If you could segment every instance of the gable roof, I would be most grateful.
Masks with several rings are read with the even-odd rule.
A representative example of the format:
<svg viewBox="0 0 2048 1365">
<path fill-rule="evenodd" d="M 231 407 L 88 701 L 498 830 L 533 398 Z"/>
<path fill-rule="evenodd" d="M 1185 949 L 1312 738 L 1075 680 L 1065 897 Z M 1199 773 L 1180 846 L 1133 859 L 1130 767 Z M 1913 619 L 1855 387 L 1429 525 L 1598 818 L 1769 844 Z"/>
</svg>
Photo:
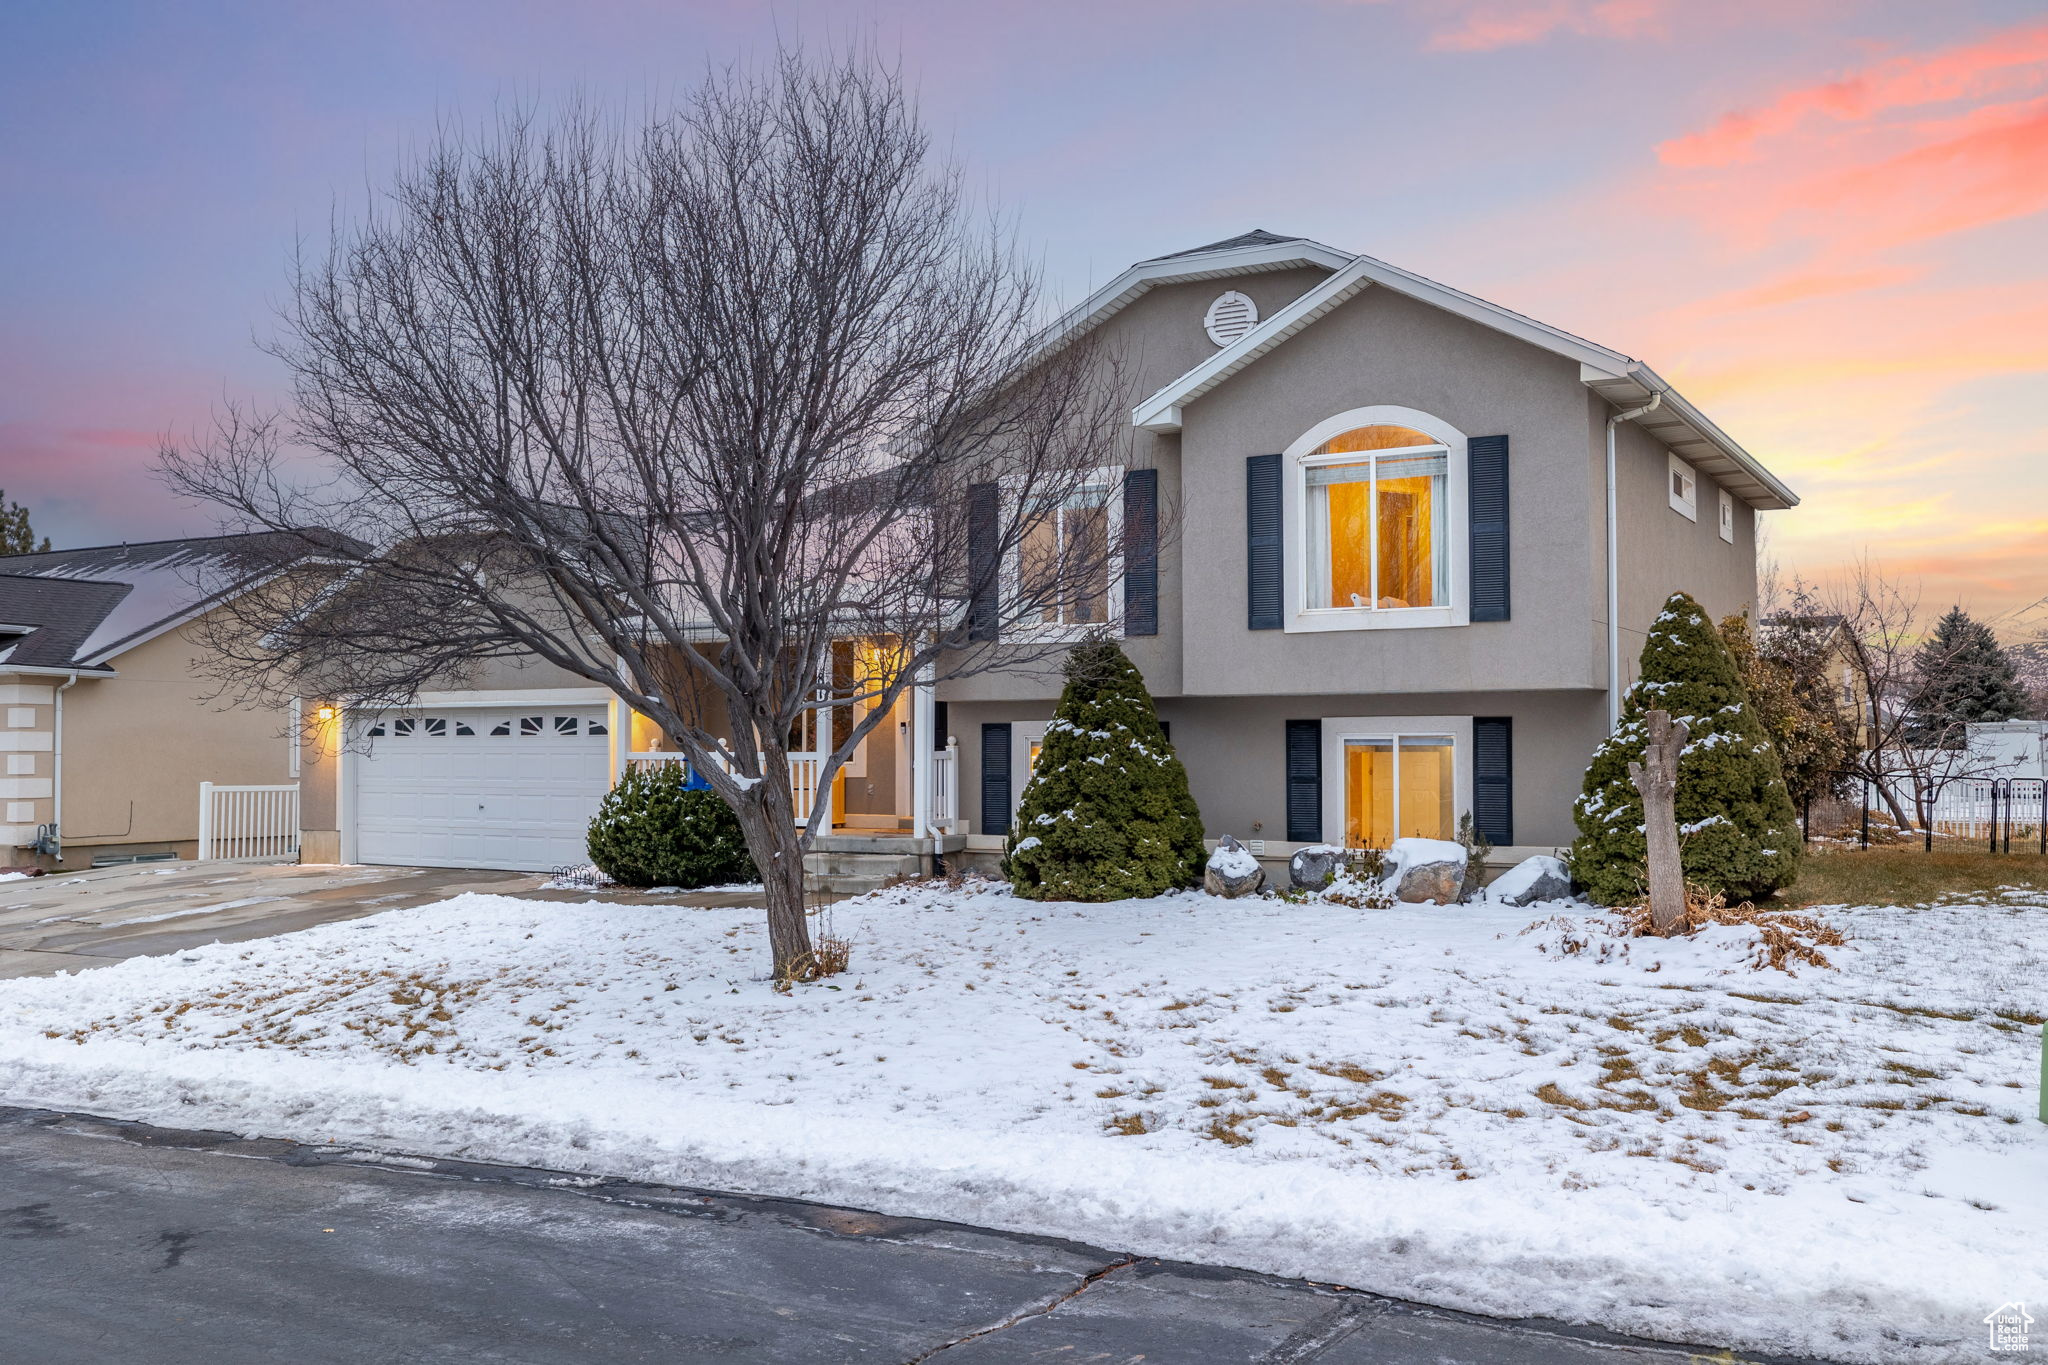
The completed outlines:
<svg viewBox="0 0 2048 1365">
<path fill-rule="evenodd" d="M 1184 408 L 1363 290 L 1384 287 L 1580 363 L 1582 382 L 1616 408 L 1638 407 L 1657 395 L 1659 408 L 1636 420 L 1639 426 L 1756 509 L 1776 510 L 1798 505 L 1797 495 L 1643 362 L 1535 319 L 1368 256 L 1347 253 L 1304 238 L 1287 238 L 1258 228 L 1236 237 L 1137 263 L 1050 329 L 1044 345 L 1053 345 L 1101 323 L 1151 287 L 1310 264 L 1331 272 L 1307 292 L 1136 406 L 1131 421 L 1140 428 L 1159 433 L 1179 432 Z"/>
<path fill-rule="evenodd" d="M 314 538 L 288 532 L 260 532 L 93 547 L 0 557 L 0 623 L 39 627 L 0 656 L 0 671 L 10 665 L 112 671 L 104 666 L 113 655 L 156 637 L 251 584 L 318 550 Z"/>
<path fill-rule="evenodd" d="M 1042 331 L 1027 349 L 1026 362 L 1095 328 L 1156 286 L 1307 267 L 1332 272 L 1342 269 L 1352 258 L 1349 254 L 1306 238 L 1282 236 L 1259 229 L 1222 241 L 1135 263 Z"/>
</svg>

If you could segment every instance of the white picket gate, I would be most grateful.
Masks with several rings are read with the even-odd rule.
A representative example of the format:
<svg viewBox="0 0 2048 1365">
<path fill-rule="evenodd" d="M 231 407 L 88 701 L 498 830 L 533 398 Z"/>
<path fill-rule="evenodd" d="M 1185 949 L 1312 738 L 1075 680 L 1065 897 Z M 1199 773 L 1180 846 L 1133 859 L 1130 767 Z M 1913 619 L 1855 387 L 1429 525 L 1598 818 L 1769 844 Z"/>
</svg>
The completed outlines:
<svg viewBox="0 0 2048 1365">
<path fill-rule="evenodd" d="M 299 784 L 229 785 L 201 782 L 197 859 L 204 861 L 255 861 L 293 859 L 299 855 Z"/>
</svg>

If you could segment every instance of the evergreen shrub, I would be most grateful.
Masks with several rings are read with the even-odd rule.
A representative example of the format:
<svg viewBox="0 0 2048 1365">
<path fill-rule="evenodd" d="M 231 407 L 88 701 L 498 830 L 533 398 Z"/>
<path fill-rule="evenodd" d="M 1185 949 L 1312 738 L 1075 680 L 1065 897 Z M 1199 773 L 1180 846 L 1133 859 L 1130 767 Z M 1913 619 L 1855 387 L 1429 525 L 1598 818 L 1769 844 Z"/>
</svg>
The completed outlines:
<svg viewBox="0 0 2048 1365">
<path fill-rule="evenodd" d="M 592 862 L 611 879 L 627 887 L 674 886 L 686 889 L 759 880 L 759 873 L 747 847 L 737 818 L 722 798 L 708 788 L 689 788 L 682 762 L 668 762 L 630 768 L 605 798 L 589 827 L 587 845 Z"/>
<path fill-rule="evenodd" d="M 1199 884 L 1207 857 L 1199 812 L 1189 790 L 1185 770 L 1164 734 L 1141 674 L 1113 641 L 1086 641 L 1069 652 L 1066 683 L 1008 840 L 1002 871 L 1018 895 L 1034 899 L 1100 902 L 1153 896 Z"/>
<path fill-rule="evenodd" d="M 1674 592 L 1650 630 L 1642 655 L 1638 681 L 1626 692 L 1620 725 L 1595 753 L 1573 812 L 1579 832 L 1568 857 L 1573 877 L 1597 903 L 1611 905 L 1635 901 L 1644 894 L 1646 851 L 1642 802 L 1628 774 L 1628 764 L 1641 761 L 1646 741 L 1644 712 L 1660 708 L 1689 725 L 1689 737 L 1680 758 L 1675 806 L 1687 882 L 1733 901 L 1764 899 L 1794 879 L 1802 839 L 1774 746 L 1742 686 L 1733 657 L 1709 617 L 1688 594 Z"/>
</svg>

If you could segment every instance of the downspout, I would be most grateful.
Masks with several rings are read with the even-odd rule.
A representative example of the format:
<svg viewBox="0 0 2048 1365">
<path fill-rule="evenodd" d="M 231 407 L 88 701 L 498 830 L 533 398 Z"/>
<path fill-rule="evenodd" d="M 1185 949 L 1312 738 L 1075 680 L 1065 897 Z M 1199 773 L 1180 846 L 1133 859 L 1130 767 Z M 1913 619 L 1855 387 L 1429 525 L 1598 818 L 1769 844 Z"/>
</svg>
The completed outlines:
<svg viewBox="0 0 2048 1365">
<path fill-rule="evenodd" d="M 52 777 L 52 810 L 53 856 L 61 867 L 62 857 L 63 742 L 63 711 L 64 693 L 78 681 L 80 675 L 74 670 L 65 681 L 54 690 Z"/>
<path fill-rule="evenodd" d="M 1618 426 L 1654 411 L 1661 405 L 1662 392 L 1653 393 L 1646 404 L 1608 417 L 1606 424 L 1605 459 L 1607 654 L 1609 734 L 1618 727 L 1621 711 L 1617 480 L 1616 471 L 1616 431 Z"/>
</svg>

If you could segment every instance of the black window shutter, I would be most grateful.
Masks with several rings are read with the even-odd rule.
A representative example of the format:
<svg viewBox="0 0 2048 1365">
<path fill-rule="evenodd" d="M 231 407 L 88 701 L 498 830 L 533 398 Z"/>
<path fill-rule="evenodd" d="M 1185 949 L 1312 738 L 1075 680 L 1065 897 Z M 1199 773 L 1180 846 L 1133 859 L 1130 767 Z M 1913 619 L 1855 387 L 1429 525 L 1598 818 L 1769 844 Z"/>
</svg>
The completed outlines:
<svg viewBox="0 0 2048 1365">
<path fill-rule="evenodd" d="M 1150 636 L 1158 634 L 1158 471 L 1152 468 L 1126 471 L 1123 486 L 1124 542 L 1124 634 L 1128 636 Z"/>
<path fill-rule="evenodd" d="M 1501 435 L 1473 438 L 1468 441 L 1469 583 L 1470 620 L 1477 622 L 1510 620 L 1509 507 L 1509 437 Z"/>
<path fill-rule="evenodd" d="M 1012 797 L 1011 779 L 1012 727 L 1010 723 L 984 723 L 981 728 L 981 816 L 979 832 L 986 834 L 1007 835 L 1010 829 Z"/>
<path fill-rule="evenodd" d="M 1283 629 L 1282 456 L 1276 454 L 1247 457 L 1247 625 L 1252 630 Z"/>
<path fill-rule="evenodd" d="M 933 704 L 933 723 L 932 746 L 934 750 L 945 750 L 950 737 L 949 726 L 948 703 L 943 700 L 935 700 Z"/>
<path fill-rule="evenodd" d="M 1289 841 L 1315 843 L 1323 840 L 1322 783 L 1322 721 L 1315 719 L 1285 721 L 1285 802 L 1287 837 Z"/>
<path fill-rule="evenodd" d="M 998 597 L 1000 586 L 998 507 L 998 486 L 992 483 L 969 485 L 967 517 L 968 635 L 971 641 L 994 641 L 998 636 Z"/>
<path fill-rule="evenodd" d="M 1496 847 L 1514 844 L 1512 788 L 1512 719 L 1507 717 L 1475 717 L 1474 722 L 1474 790 L 1472 811 L 1475 825 Z"/>
</svg>

